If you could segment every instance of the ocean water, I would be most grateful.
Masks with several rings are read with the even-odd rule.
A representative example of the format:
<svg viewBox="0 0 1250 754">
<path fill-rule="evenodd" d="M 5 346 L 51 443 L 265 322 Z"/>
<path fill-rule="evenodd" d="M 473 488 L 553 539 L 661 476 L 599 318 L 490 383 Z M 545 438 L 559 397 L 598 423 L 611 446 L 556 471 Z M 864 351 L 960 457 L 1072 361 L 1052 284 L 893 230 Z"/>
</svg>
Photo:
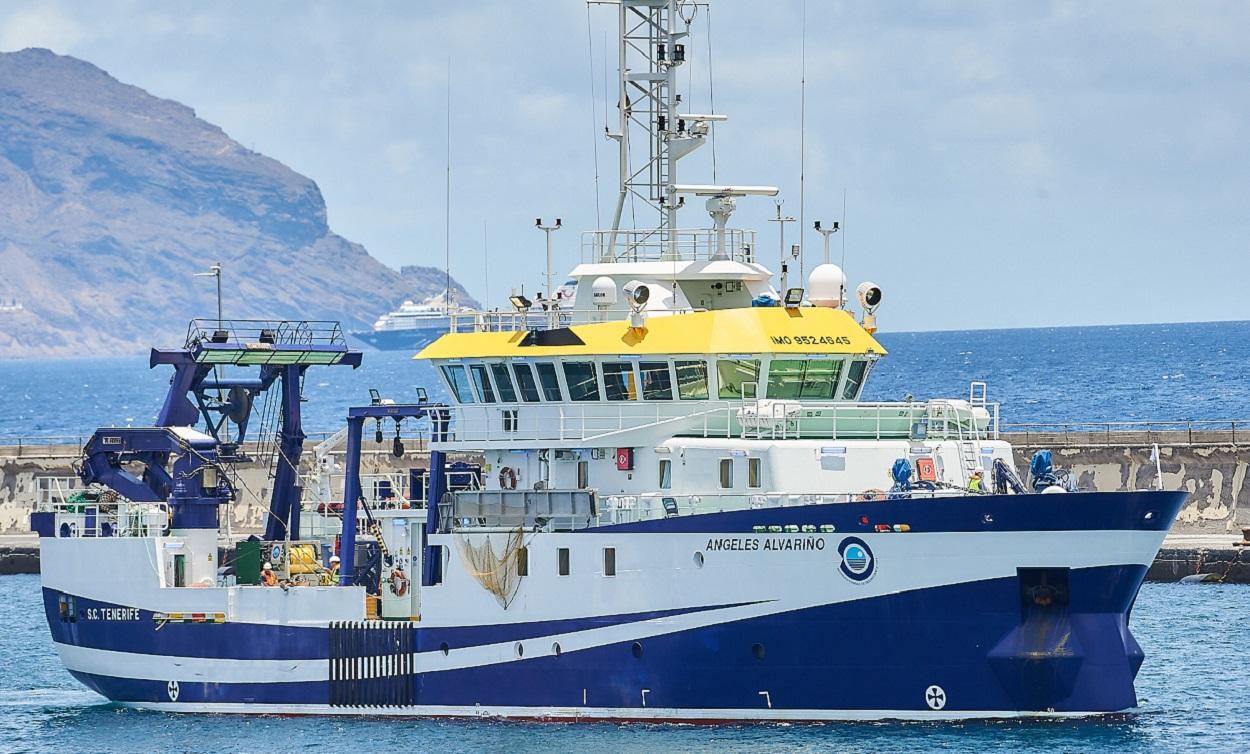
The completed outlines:
<svg viewBox="0 0 1250 754">
<path fill-rule="evenodd" d="M 1250 419 L 1250 322 L 1203 323 L 880 334 L 880 339 L 890 353 L 872 373 L 864 397 L 870 400 L 967 396 L 971 380 L 988 381 L 990 400 L 1002 402 L 1004 423 Z M 146 355 L 98 359 L 0 360 L 0 444 L 16 438 L 86 437 L 99 425 L 150 425 L 166 391 L 171 369 L 148 369 Z M 431 367 L 411 359 L 409 353 L 366 350 L 362 368 L 333 367 L 311 368 L 304 384 L 306 431 L 331 432 L 339 427 L 349 405 L 367 404 L 369 387 L 399 401 L 415 399 L 417 386 L 424 386 L 435 399 L 446 397 Z"/>
<path fill-rule="evenodd" d="M 1246 620 L 1250 586 L 1146 584 L 1132 614 L 1132 629 L 1147 655 L 1137 682 L 1140 711 L 1115 717 L 1078 720 L 940 723 L 768 724 L 711 726 L 578 723 L 522 723 L 497 721 L 181 715 L 129 710 L 111 704 L 79 685 L 59 666 L 43 618 L 37 576 L 6 576 L 0 584 L 0 752 L 267 752 L 320 751 L 343 752 L 655 752 L 666 751 L 727 753 L 741 751 L 914 753 L 919 751 L 1008 752 L 1208 753 L 1243 750 L 1250 733 L 1250 685 L 1245 678 L 1244 653 L 1250 642 L 1250 621 Z"/>
</svg>

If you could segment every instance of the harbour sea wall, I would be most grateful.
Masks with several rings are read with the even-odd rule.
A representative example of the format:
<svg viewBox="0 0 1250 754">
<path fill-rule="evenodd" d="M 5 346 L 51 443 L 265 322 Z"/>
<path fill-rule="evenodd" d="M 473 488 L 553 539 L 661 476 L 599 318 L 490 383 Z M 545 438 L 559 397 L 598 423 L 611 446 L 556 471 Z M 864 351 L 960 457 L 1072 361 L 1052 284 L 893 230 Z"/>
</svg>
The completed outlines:
<svg viewBox="0 0 1250 754">
<path fill-rule="evenodd" d="M 1161 471 L 1164 488 L 1189 490 L 1191 496 L 1149 574 L 1150 579 L 1172 581 L 1202 573 L 1227 582 L 1250 583 L 1250 547 L 1234 546 L 1250 523 L 1250 427 L 1141 429 L 1075 429 L 1037 426 L 1004 433 L 1004 438 L 1014 445 L 1018 469 L 1026 471 L 1030 457 L 1039 449 L 1051 450 L 1057 467 L 1068 469 L 1081 487 L 1105 490 L 1128 490 L 1154 487 Z M 29 515 L 37 502 L 39 477 L 72 477 L 81 446 L 77 444 L 0 446 L 0 574 L 37 571 L 37 544 L 28 537 Z M 269 491 L 269 469 L 262 463 L 239 465 L 239 501 L 227 511 L 232 532 L 242 536 L 262 530 Z M 362 474 L 388 473 L 428 464 L 424 448 L 410 449 L 402 459 L 390 455 L 388 443 L 374 447 L 367 441 L 362 454 Z M 311 452 L 305 452 L 303 472 L 311 472 Z M 1154 446 L 1159 448 L 1157 465 L 1152 458 Z M 341 464 L 341 453 L 329 457 Z"/>
</svg>

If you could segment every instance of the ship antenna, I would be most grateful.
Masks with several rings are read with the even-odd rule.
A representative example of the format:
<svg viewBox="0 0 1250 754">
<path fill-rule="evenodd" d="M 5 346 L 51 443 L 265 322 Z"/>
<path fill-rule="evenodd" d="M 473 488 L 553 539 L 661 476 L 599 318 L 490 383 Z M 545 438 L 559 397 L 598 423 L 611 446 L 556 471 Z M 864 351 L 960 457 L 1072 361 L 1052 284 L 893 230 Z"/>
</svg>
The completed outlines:
<svg viewBox="0 0 1250 754">
<path fill-rule="evenodd" d="M 799 227 L 799 271 L 800 285 L 803 285 L 805 267 L 804 262 L 804 250 L 803 238 L 806 226 L 805 220 L 805 112 L 806 30 L 806 0 L 803 1 L 802 8 L 801 37 L 801 71 L 800 94 L 800 204 Z"/>
<path fill-rule="evenodd" d="M 449 55 L 447 62 L 446 117 L 446 163 L 445 186 L 445 272 L 444 313 L 450 313 L 451 280 L 450 269 L 450 174 L 451 120 L 451 60 Z"/>
<path fill-rule="evenodd" d="M 841 224 L 842 228 L 841 239 L 841 266 L 844 277 L 846 269 L 846 224 L 847 191 L 844 186 L 843 197 L 842 217 Z"/>
<path fill-rule="evenodd" d="M 483 219 L 483 272 L 484 294 L 483 306 L 489 308 L 490 295 L 489 290 L 489 258 L 487 234 L 487 220 Z"/>
<path fill-rule="evenodd" d="M 709 114 L 715 115 L 714 85 L 713 70 L 712 38 L 710 16 L 711 8 L 710 3 L 705 9 L 707 44 L 708 69 L 709 105 Z M 717 183 L 717 160 L 716 139 L 715 135 L 717 130 L 713 123 L 709 134 L 711 143 L 712 179 L 713 183 Z"/>
<path fill-rule="evenodd" d="M 592 119 L 592 142 L 594 165 L 594 187 L 596 218 L 596 228 L 601 227 L 600 171 L 598 144 L 598 126 L 596 110 L 595 78 L 591 13 L 591 7 L 588 2 L 586 6 L 589 75 L 590 83 L 590 107 Z"/>
</svg>

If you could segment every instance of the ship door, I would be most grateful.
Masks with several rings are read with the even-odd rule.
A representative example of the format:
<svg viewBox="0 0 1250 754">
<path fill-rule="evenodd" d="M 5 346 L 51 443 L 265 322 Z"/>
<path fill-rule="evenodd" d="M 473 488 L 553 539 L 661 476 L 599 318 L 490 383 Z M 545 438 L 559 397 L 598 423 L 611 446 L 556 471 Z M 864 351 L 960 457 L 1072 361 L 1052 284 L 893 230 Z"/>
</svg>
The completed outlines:
<svg viewBox="0 0 1250 754">
<path fill-rule="evenodd" d="M 186 587 L 186 554 L 176 554 L 174 557 L 174 587 Z"/>
</svg>

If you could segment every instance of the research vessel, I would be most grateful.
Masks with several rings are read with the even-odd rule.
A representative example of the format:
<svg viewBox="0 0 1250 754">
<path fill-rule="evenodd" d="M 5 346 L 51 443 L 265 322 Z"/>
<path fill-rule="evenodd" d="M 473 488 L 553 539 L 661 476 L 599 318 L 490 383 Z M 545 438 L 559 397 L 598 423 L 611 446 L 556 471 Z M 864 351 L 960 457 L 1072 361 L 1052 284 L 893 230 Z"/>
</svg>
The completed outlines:
<svg viewBox="0 0 1250 754">
<path fill-rule="evenodd" d="M 1134 679 L 1145 656 L 1128 628 L 1137 589 L 1187 493 L 1158 489 L 1096 491 L 1062 477 L 1039 455 L 1022 481 L 984 384 L 957 398 L 878 403 L 860 397 L 885 350 L 873 335 L 881 288 L 864 282 L 850 295 L 842 271 L 827 260 L 797 285 L 775 285 L 751 231 L 728 227 L 737 200 L 777 193 L 771 186 L 682 183 L 676 167 L 724 116 L 685 112 L 677 95 L 689 6 L 660 0 L 619 1 L 619 144 L 623 167 L 613 227 L 584 235 L 575 308 L 543 310 L 514 295 L 514 311 L 452 314 L 447 333 L 420 351 L 444 384 L 409 400 L 379 391 L 347 412 L 345 428 L 306 452 L 301 387 L 308 371 L 362 364 L 335 323 L 195 321 L 181 347 L 152 350 L 150 364 L 174 372 L 155 426 L 101 428 L 83 448 L 84 491 L 38 511 L 44 607 L 56 650 L 69 673 L 105 697 L 126 706 L 185 712 L 445 716 L 688 722 L 964 718 L 1101 714 L 1135 708 Z M 246 455 L 269 460 L 266 530 L 239 541 L 229 513 L 248 486 L 236 466 Z M 415 462 L 408 473 L 390 474 L 361 456 L 380 447 Z M 694 197 L 705 202 L 711 227 L 681 228 L 677 212 Z M 630 200 L 654 209 L 655 228 L 626 228 L 621 219 Z"/>
</svg>

